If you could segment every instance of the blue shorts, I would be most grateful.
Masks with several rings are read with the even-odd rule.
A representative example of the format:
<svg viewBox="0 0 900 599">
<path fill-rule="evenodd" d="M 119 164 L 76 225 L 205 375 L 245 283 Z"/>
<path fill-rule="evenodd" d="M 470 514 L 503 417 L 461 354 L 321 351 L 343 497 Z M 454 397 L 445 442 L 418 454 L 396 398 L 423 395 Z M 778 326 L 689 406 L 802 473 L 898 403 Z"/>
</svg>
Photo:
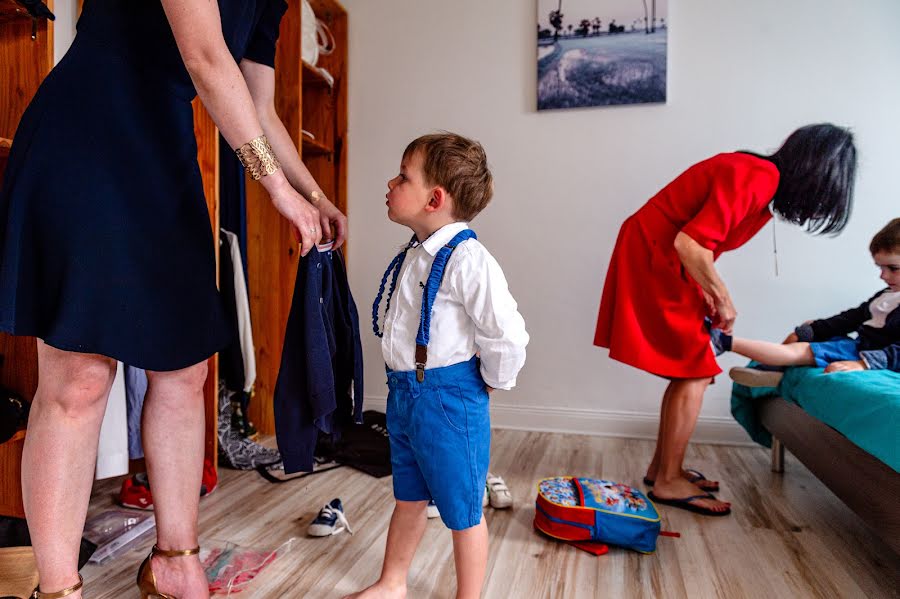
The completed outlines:
<svg viewBox="0 0 900 599">
<path fill-rule="evenodd" d="M 857 340 L 846 337 L 838 337 L 825 342 L 814 342 L 810 343 L 810 348 L 816 361 L 816 365 L 823 368 L 832 362 L 841 361 L 855 361 L 861 359 Z"/>
<path fill-rule="evenodd" d="M 468 362 L 426 370 L 423 383 L 417 382 L 415 371 L 388 372 L 387 426 L 389 430 L 394 496 L 399 501 L 420 501 L 433 499 L 446 526 L 453 530 L 463 530 L 479 524 L 482 518 L 482 500 L 489 463 L 490 435 L 489 396 L 479 370 L 479 361 L 474 358 Z"/>
</svg>

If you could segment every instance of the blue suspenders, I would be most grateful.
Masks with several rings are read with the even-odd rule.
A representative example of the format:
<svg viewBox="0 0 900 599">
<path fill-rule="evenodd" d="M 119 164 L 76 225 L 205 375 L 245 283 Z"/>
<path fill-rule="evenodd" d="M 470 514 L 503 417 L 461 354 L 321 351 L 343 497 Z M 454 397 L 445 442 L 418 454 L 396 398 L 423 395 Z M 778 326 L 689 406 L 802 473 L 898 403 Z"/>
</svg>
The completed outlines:
<svg viewBox="0 0 900 599">
<path fill-rule="evenodd" d="M 416 339 L 415 363 L 417 379 L 420 383 L 424 381 L 424 374 L 427 361 L 427 347 L 430 336 L 430 326 L 434 300 L 442 281 L 446 265 L 453 251 L 459 244 L 468 239 L 478 238 L 472 229 L 463 229 L 453 239 L 440 249 L 434 259 L 428 280 L 423 291 L 423 296 L 419 328 Z M 391 284 L 387 295 L 385 315 L 389 309 L 392 296 L 395 290 L 400 270 L 408 250 L 415 244 L 415 236 L 409 244 L 394 258 L 383 275 L 378 294 L 373 305 L 372 315 L 373 329 L 377 337 L 382 337 L 383 333 L 378 324 L 378 315 L 387 280 L 391 277 Z"/>
</svg>

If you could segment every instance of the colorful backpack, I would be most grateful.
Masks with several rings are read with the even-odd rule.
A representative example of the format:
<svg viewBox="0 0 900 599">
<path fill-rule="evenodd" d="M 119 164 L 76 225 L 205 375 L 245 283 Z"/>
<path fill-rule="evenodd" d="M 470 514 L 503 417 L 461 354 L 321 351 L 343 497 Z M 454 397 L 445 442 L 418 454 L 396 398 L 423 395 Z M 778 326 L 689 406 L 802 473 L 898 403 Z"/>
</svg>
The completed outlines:
<svg viewBox="0 0 900 599">
<path fill-rule="evenodd" d="M 677 533 L 661 533 L 660 517 L 654 505 L 642 492 L 627 485 L 606 480 L 578 477 L 555 477 L 541 480 L 538 486 L 534 527 L 539 531 L 551 537 L 567 542 L 597 555 L 606 553 L 606 544 L 616 545 L 649 554 L 655 551 L 657 538 L 661 534 L 677 537 Z"/>
</svg>

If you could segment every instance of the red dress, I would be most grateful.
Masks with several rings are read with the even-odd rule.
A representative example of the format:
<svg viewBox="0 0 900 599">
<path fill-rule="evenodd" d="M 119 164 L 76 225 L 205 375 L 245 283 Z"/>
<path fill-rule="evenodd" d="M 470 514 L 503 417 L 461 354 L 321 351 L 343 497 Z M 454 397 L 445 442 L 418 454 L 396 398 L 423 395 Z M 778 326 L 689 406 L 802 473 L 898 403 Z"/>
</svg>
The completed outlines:
<svg viewBox="0 0 900 599">
<path fill-rule="evenodd" d="M 602 296 L 594 344 L 610 349 L 610 357 L 654 374 L 668 378 L 700 378 L 713 376 L 721 372 L 709 345 L 709 336 L 702 325 L 708 310 L 700 287 L 684 269 L 674 248 L 674 238 L 680 230 L 718 257 L 723 252 L 740 247 L 755 235 L 771 218 L 768 205 L 775 193 L 780 174 L 772 162 L 748 154 L 728 153 L 718 155 L 694 165 L 675 179 L 623 223 L 611 258 Z"/>
</svg>

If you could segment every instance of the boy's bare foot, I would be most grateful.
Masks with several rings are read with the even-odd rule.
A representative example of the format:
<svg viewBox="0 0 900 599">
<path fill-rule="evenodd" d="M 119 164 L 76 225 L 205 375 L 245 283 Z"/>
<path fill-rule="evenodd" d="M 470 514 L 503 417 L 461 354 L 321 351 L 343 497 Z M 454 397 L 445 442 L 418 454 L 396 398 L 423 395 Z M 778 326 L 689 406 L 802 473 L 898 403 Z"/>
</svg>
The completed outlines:
<svg viewBox="0 0 900 599">
<path fill-rule="evenodd" d="M 405 585 L 395 587 L 379 581 L 360 592 L 345 596 L 343 599 L 405 599 L 407 590 Z"/>
</svg>

